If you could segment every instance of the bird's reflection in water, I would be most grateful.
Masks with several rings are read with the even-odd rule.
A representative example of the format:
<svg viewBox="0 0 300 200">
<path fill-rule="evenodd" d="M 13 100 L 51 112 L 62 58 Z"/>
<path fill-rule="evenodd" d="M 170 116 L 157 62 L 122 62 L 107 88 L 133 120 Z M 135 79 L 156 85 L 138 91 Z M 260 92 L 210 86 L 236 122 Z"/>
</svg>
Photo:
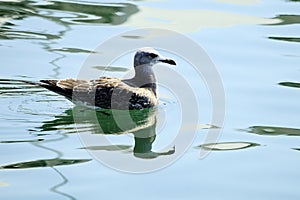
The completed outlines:
<svg viewBox="0 0 300 200">
<path fill-rule="evenodd" d="M 112 135 L 133 134 L 134 140 L 133 155 L 136 157 L 146 159 L 151 159 L 166 155 L 171 155 L 175 153 L 175 147 L 165 152 L 156 152 L 152 151 L 152 146 L 156 138 L 156 133 L 158 113 L 157 108 L 144 109 L 140 110 L 99 110 L 95 112 L 95 110 L 86 108 L 84 107 L 76 106 L 72 109 L 66 110 L 63 114 L 56 116 L 54 120 L 49 121 L 45 121 L 39 129 L 42 131 L 65 130 L 67 134 L 76 132 L 82 134 L 101 134 Z M 84 147 L 82 148 L 94 151 L 131 151 L 131 145 L 95 145 Z M 76 129 L 74 128 L 76 123 Z"/>
</svg>

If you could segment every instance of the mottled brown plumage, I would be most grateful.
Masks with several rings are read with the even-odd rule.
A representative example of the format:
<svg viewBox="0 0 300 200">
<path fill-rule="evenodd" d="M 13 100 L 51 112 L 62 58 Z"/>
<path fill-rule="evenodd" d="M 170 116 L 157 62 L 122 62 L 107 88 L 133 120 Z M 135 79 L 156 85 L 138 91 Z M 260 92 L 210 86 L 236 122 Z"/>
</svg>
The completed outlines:
<svg viewBox="0 0 300 200">
<path fill-rule="evenodd" d="M 157 97 L 157 83 L 152 67 L 155 64 L 159 62 L 164 62 L 175 66 L 175 61 L 161 57 L 153 48 L 143 48 L 136 53 L 134 58 L 135 76 L 131 79 L 122 79 L 110 77 L 100 77 L 99 79 L 91 80 L 80 80 L 69 78 L 71 79 L 59 80 L 41 80 L 39 85 L 52 91 L 64 96 L 69 100 L 77 104 L 83 104 L 87 106 L 93 106 L 108 109 L 137 109 L 148 108 L 156 106 L 158 102 Z"/>
</svg>

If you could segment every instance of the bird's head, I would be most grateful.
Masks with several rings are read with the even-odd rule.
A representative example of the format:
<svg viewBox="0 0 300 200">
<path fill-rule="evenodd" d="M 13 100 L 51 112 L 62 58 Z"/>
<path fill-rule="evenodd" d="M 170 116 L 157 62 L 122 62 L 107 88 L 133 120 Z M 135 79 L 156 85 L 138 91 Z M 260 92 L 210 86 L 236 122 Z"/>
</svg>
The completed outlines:
<svg viewBox="0 0 300 200">
<path fill-rule="evenodd" d="M 176 65 L 175 61 L 171 59 L 166 58 L 161 55 L 154 49 L 150 47 L 145 47 L 140 49 L 136 52 L 136 53 L 134 57 L 134 65 L 135 67 L 143 65 L 153 65 L 161 62 L 162 63 L 166 63 L 172 65 Z"/>
</svg>

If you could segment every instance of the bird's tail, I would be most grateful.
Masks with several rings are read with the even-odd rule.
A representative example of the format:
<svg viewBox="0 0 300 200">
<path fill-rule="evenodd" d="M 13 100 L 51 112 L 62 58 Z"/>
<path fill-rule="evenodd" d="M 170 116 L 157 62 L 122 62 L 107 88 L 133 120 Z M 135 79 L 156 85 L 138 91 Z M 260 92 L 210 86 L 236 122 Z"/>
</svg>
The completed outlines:
<svg viewBox="0 0 300 200">
<path fill-rule="evenodd" d="M 32 81 L 17 79 L 10 79 L 0 78 L 0 84 L 8 84 L 23 83 L 35 86 L 42 87 L 49 90 L 62 95 L 68 98 L 69 100 L 72 96 L 72 93 L 69 91 L 63 91 L 62 88 L 56 86 L 58 80 L 48 80 Z"/>
<path fill-rule="evenodd" d="M 0 78 L 0 83 L 4 84 L 5 83 L 24 83 L 32 85 L 40 86 L 40 83 L 38 82 L 30 81 L 26 80 L 14 79 L 10 79 Z"/>
<path fill-rule="evenodd" d="M 57 85 L 56 85 L 58 81 L 59 80 L 48 80 L 32 81 L 16 79 L 8 79 L 0 78 L 0 83 L 4 84 L 7 83 L 7 84 L 10 83 L 23 83 L 27 84 L 32 85 L 43 87 L 52 91 L 53 88 L 56 88 L 57 90 Z"/>
<path fill-rule="evenodd" d="M 72 101 L 72 96 L 73 92 L 72 89 L 66 89 L 62 88 L 57 85 L 58 80 L 40 80 L 37 84 L 42 87 L 47 89 L 51 91 L 61 95 L 68 99 L 68 100 Z"/>
<path fill-rule="evenodd" d="M 44 90 L 42 90 L 37 82 L 31 81 L 22 80 L 14 79 L 0 78 L 0 95 L 13 95 L 21 93 L 23 93 L 41 92 Z"/>
</svg>

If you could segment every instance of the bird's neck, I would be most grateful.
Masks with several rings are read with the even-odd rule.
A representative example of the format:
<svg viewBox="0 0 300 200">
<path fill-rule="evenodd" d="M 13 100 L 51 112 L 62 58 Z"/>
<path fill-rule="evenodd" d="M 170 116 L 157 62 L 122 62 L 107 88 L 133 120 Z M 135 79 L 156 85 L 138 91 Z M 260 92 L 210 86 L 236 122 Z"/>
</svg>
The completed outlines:
<svg viewBox="0 0 300 200">
<path fill-rule="evenodd" d="M 157 83 L 155 75 L 151 65 L 146 65 L 148 66 L 139 66 L 135 67 L 135 75 L 131 80 L 132 83 L 137 87 L 142 88 L 146 88 L 150 90 L 156 95 L 157 95 Z"/>
</svg>

